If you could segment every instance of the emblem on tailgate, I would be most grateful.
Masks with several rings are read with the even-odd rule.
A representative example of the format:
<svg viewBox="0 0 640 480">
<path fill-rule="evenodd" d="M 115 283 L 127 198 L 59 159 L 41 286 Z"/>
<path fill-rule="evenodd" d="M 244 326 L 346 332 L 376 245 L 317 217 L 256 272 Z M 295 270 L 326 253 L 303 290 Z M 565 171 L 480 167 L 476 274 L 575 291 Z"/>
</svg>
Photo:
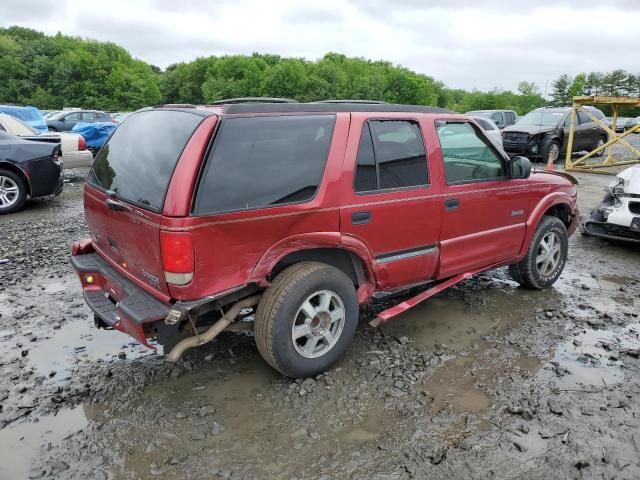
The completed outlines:
<svg viewBox="0 0 640 480">
<path fill-rule="evenodd" d="M 157 276 L 142 269 L 142 274 L 148 281 L 148 282 L 157 287 L 161 286 L 160 285 L 160 281 L 158 277 Z"/>
</svg>

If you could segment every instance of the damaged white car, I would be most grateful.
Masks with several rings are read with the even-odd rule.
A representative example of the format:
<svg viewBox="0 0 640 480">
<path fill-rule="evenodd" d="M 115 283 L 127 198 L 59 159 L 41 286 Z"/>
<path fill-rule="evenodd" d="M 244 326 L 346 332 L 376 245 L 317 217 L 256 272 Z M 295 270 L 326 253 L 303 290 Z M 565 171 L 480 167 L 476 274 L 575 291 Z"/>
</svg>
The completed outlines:
<svg viewBox="0 0 640 480">
<path fill-rule="evenodd" d="M 607 187 L 605 196 L 601 203 L 592 211 L 589 220 L 580 225 L 582 232 L 586 234 L 621 241 L 640 242 L 640 164 L 626 169 L 619 173 L 615 181 Z"/>
</svg>

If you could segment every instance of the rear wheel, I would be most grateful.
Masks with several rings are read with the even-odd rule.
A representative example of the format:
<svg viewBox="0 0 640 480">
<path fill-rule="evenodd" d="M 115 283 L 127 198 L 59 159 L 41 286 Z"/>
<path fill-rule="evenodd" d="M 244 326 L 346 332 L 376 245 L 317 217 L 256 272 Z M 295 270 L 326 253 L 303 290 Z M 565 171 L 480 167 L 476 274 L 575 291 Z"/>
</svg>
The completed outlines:
<svg viewBox="0 0 640 480">
<path fill-rule="evenodd" d="M 563 271 L 566 261 L 568 249 L 568 235 L 564 223 L 556 217 L 544 216 L 540 222 L 533 237 L 525 258 L 518 263 L 510 266 L 509 271 L 513 279 L 525 288 L 542 289 L 553 285 Z"/>
<path fill-rule="evenodd" d="M 26 185 L 21 177 L 12 171 L 0 169 L 0 214 L 10 213 L 21 209 L 26 201 L 27 193 Z"/>
<path fill-rule="evenodd" d="M 277 276 L 270 287 L 266 290 L 257 308 L 255 320 L 255 339 L 260 354 L 273 368 L 290 377 L 301 378 L 312 376 L 326 370 L 340 358 L 350 345 L 357 326 L 359 309 L 354 285 L 342 271 L 325 264 L 314 262 L 301 262 L 286 269 Z"/>
</svg>

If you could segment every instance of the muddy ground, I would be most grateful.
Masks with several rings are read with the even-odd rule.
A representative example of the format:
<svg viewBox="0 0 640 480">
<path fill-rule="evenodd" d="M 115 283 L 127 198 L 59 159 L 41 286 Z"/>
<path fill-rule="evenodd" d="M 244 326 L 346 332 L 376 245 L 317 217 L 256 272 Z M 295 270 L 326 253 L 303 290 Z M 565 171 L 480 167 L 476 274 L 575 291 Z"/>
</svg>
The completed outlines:
<svg viewBox="0 0 640 480">
<path fill-rule="evenodd" d="M 504 269 L 475 277 L 412 310 L 379 331 L 367 326 L 376 308 L 363 310 L 356 342 L 346 357 L 327 374 L 300 382 L 284 378 L 264 365 L 249 334 L 227 334 L 189 355 L 176 367 L 169 367 L 160 356 L 119 333 L 96 330 L 67 259 L 71 241 L 88 236 L 82 215 L 80 172 L 70 171 L 65 193 L 51 201 L 30 203 L 23 212 L 0 218 L 0 479 L 46 478 L 65 479 L 218 479 L 383 479 L 640 478 L 640 299 L 640 249 L 576 235 L 570 241 L 570 257 L 560 281 L 550 290 L 535 292 L 519 289 Z M 600 200 L 609 177 L 580 175 L 580 207 L 585 213 Z"/>
</svg>

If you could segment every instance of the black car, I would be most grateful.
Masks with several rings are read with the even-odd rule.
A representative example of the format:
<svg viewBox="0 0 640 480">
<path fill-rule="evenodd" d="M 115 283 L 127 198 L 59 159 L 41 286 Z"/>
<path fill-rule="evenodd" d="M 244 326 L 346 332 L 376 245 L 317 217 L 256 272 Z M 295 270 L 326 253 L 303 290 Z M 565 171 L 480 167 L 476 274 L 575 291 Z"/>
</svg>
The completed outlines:
<svg viewBox="0 0 640 480">
<path fill-rule="evenodd" d="M 76 110 L 74 111 L 63 111 L 51 117 L 45 119 L 49 130 L 52 131 L 71 131 L 74 126 L 79 123 L 110 122 L 116 122 L 109 114 L 101 111 L 91 110 Z"/>
<path fill-rule="evenodd" d="M 0 214 L 10 213 L 21 209 L 27 199 L 56 196 L 63 190 L 63 166 L 60 157 L 61 150 L 59 144 L 45 143 L 25 140 L 5 132 L 0 131 Z"/>
<path fill-rule="evenodd" d="M 532 159 L 538 159 L 546 162 L 550 160 L 555 162 L 566 149 L 571 121 L 571 107 L 544 107 L 532 111 L 521 118 L 513 125 L 503 130 L 503 145 L 506 152 L 512 156 L 526 156 Z M 572 152 L 590 151 L 607 142 L 608 136 L 604 129 L 599 126 L 587 115 L 583 112 L 577 112 L 577 124 L 575 128 Z M 584 107 L 593 115 L 601 121 L 605 118 L 601 111 L 592 107 Z M 604 148 L 598 152 L 597 156 L 603 156 Z"/>
</svg>

